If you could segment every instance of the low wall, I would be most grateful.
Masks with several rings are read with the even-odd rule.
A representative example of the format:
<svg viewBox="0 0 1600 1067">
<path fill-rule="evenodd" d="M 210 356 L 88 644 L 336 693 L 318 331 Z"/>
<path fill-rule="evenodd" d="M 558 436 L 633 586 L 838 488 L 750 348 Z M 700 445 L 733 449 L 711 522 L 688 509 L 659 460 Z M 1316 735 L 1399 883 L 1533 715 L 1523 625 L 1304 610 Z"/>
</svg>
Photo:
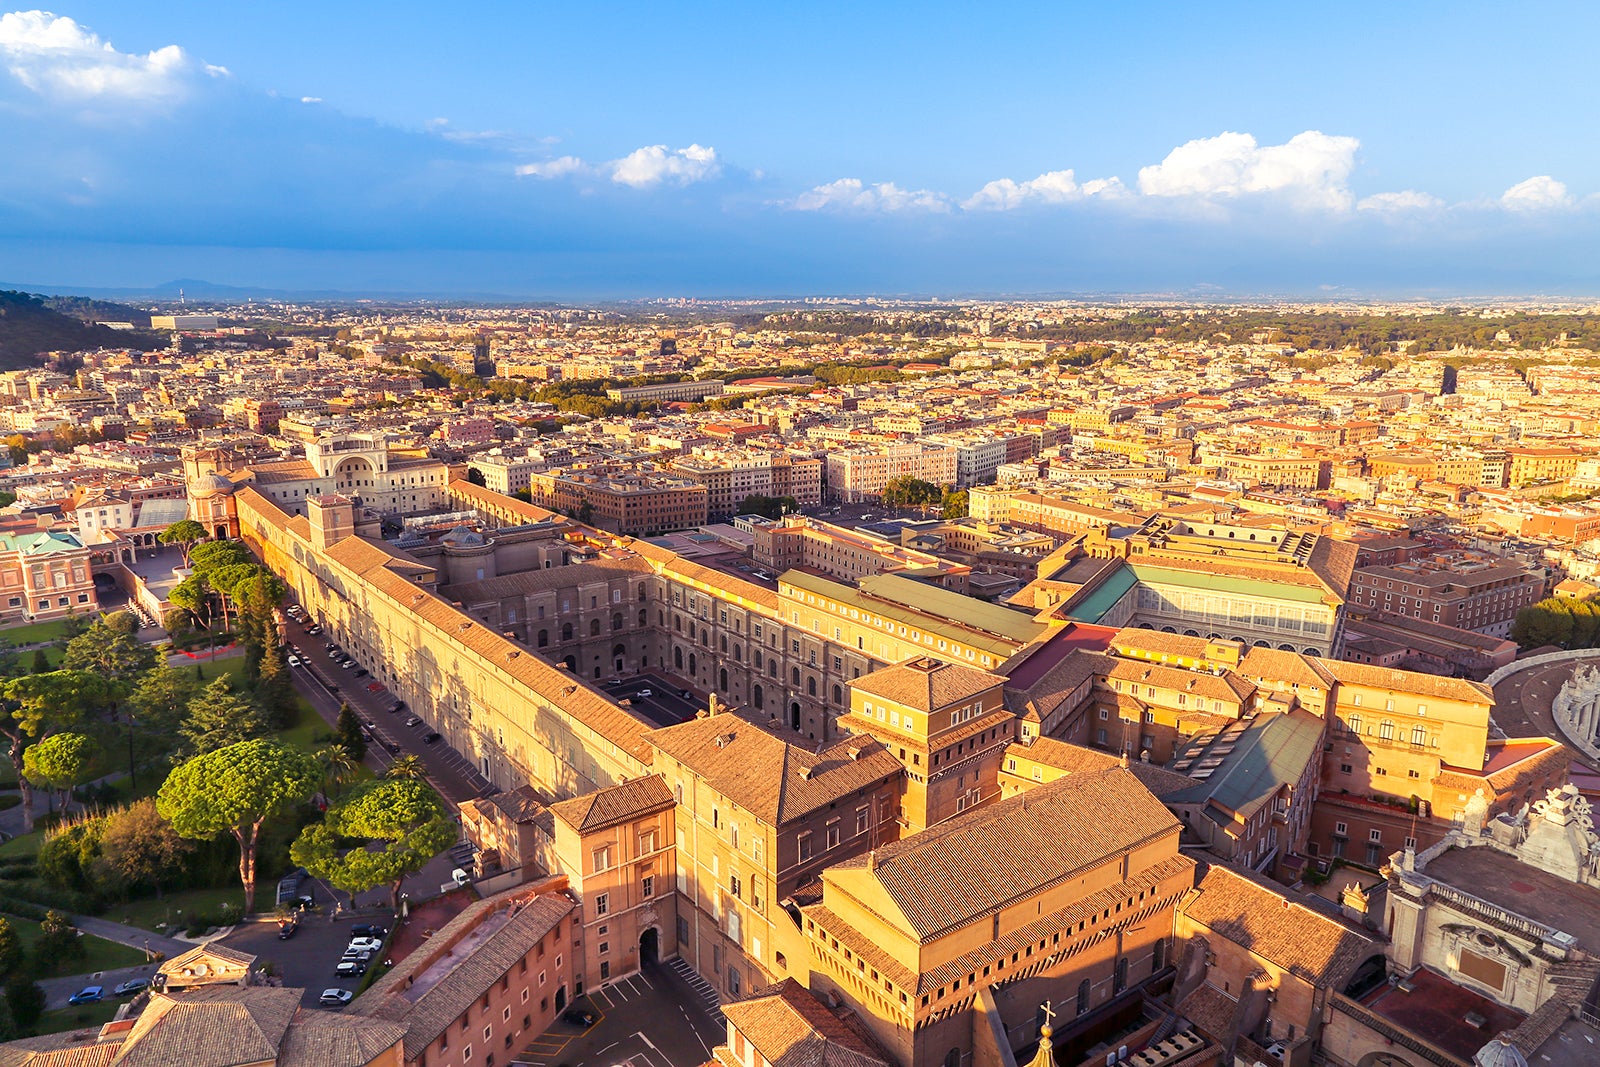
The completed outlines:
<svg viewBox="0 0 1600 1067">
<path fill-rule="evenodd" d="M 1491 673 L 1483 682 L 1492 687 L 1511 675 L 1532 667 L 1564 662 L 1582 661 L 1590 659 L 1600 662 L 1600 649 L 1578 649 L 1561 651 L 1543 654 L 1516 661 Z"/>
</svg>

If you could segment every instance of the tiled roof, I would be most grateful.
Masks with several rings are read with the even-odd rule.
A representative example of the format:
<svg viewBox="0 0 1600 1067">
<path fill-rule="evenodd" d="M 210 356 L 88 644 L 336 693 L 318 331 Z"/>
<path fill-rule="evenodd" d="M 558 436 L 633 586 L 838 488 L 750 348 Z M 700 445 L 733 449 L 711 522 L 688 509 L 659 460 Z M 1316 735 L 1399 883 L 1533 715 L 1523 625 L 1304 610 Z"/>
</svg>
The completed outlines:
<svg viewBox="0 0 1600 1067">
<path fill-rule="evenodd" d="M 1226 671 L 1219 675 L 1173 667 L 1137 660 L 1119 660 L 1112 660 L 1107 676 L 1111 679 L 1168 689 L 1183 693 L 1192 693 L 1202 698 L 1238 704 L 1247 700 L 1257 691 L 1255 684 L 1237 673 Z"/>
<path fill-rule="evenodd" d="M 674 795 L 659 774 L 652 774 L 551 805 L 550 811 L 581 834 L 636 819 L 674 805 Z"/>
<path fill-rule="evenodd" d="M 1301 708 L 1289 713 L 1259 715 L 1237 734 L 1231 729 L 1196 740 L 1182 751 L 1173 769 L 1185 768 L 1191 779 L 1191 787 L 1170 797 L 1176 803 L 1198 803 L 1207 799 L 1216 801 L 1230 812 L 1248 817 L 1278 794 L 1283 785 L 1294 785 L 1303 778 L 1308 765 L 1319 760 L 1325 720 Z M 1220 760 L 1203 779 L 1197 775 L 1213 752 Z"/>
<path fill-rule="evenodd" d="M 723 1014 L 771 1067 L 883 1067 L 886 1061 L 881 1053 L 842 1020 L 833 1015 L 816 997 L 792 978 L 746 1000 L 722 1005 Z"/>
<path fill-rule="evenodd" d="M 213 985 L 174 994 L 155 993 L 128 1033 L 118 1067 L 169 1067 L 180 1062 L 189 1067 L 222 1067 L 274 1060 L 304 994 L 302 989 L 257 986 Z"/>
<path fill-rule="evenodd" d="M 1120 756 L 1053 738 L 1039 737 L 1030 744 L 1014 743 L 1007 748 L 1006 755 L 1030 759 L 1070 774 L 1097 772 L 1122 765 Z M 1183 775 L 1174 773 L 1154 764 L 1132 759 L 1126 768 L 1157 798 L 1192 786 L 1194 781 Z"/>
<path fill-rule="evenodd" d="M 1178 1006 L 1179 1013 L 1214 1039 L 1224 1042 L 1230 1037 L 1237 1008 L 1236 999 L 1223 993 L 1208 983 L 1203 983 L 1186 997 Z"/>
<path fill-rule="evenodd" d="M 878 882 L 915 932 L 926 940 L 990 914 L 995 906 L 1030 894 L 1125 853 L 1131 846 L 1177 831 L 1178 821 L 1128 770 L 1113 768 L 1100 772 L 1068 775 L 1007 799 L 980 807 L 869 854 L 841 861 L 823 875 L 826 882 L 845 872 L 864 872 Z"/>
<path fill-rule="evenodd" d="M 846 737 L 816 752 L 801 746 L 800 734 L 758 726 L 730 714 L 720 714 L 649 732 L 646 736 L 649 743 L 700 775 L 713 789 L 773 827 L 778 826 L 880 780 L 903 774 L 903 766 L 875 739 L 858 736 Z"/>
<path fill-rule="evenodd" d="M 99 1041 L 98 1030 L 78 1030 L 54 1033 L 16 1040 L 0 1045 L 0 1067 L 110 1067 L 123 1047 L 122 1035 L 117 1036 L 107 1041 Z"/>
<path fill-rule="evenodd" d="M 1180 905 L 1180 913 L 1280 968 L 1312 984 L 1342 989 L 1357 967 L 1369 957 L 1382 951 L 1372 940 L 1287 897 L 1283 893 L 1226 866 L 1213 865 L 1204 871 L 1195 892 Z"/>
<path fill-rule="evenodd" d="M 479 926 L 493 918 L 493 913 L 515 905 L 516 889 L 471 905 L 434 934 L 429 943 L 450 947 L 443 952 L 418 949 L 375 982 L 356 1003 L 355 1008 L 361 1014 L 405 1026 L 405 1059 L 415 1061 L 434 1040 L 568 915 L 577 907 L 565 894 L 543 894 L 525 902 L 496 930 L 467 946 L 461 943 Z"/>
<path fill-rule="evenodd" d="M 403 1040 L 407 1028 L 399 1024 L 348 1014 L 335 1014 L 303 1008 L 295 1017 L 279 1050 L 276 1067 L 364 1067 Z"/>
<path fill-rule="evenodd" d="M 852 682 L 853 689 L 925 712 L 931 712 L 967 701 L 1004 684 L 1003 676 L 925 657 L 918 657 L 868 673 Z"/>
<path fill-rule="evenodd" d="M 1074 648 L 1054 664 L 1031 687 L 1014 689 L 1008 684 L 1005 693 L 1006 704 L 1014 713 L 1024 717 L 1034 717 L 1033 708 L 1038 708 L 1038 715 L 1045 715 L 1054 710 L 1086 680 L 1104 672 L 1109 661 L 1108 657 L 1100 653 Z"/>
<path fill-rule="evenodd" d="M 1463 679 L 1438 676 L 1340 660 L 1321 660 L 1321 666 L 1342 684 L 1366 685 L 1406 693 L 1412 693 L 1478 704 L 1493 704 L 1493 690 L 1484 684 Z"/>
<path fill-rule="evenodd" d="M 524 785 L 508 791 L 497 793 L 487 798 L 481 798 L 470 803 L 491 805 L 501 811 L 514 823 L 521 823 L 534 820 L 545 808 L 539 799 L 538 792 L 530 785 Z"/>
</svg>

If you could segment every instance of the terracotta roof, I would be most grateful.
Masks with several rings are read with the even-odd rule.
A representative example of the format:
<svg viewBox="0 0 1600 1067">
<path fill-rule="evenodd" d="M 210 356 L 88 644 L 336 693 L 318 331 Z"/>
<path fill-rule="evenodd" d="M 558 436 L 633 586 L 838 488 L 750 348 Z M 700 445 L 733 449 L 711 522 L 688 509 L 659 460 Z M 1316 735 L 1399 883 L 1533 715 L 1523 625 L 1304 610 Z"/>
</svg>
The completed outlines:
<svg viewBox="0 0 1600 1067">
<path fill-rule="evenodd" d="M 1180 913 L 1280 968 L 1312 984 L 1342 989 L 1357 967 L 1369 957 L 1382 951 L 1375 942 L 1276 890 L 1229 867 L 1214 864 L 1204 871 L 1195 892 L 1180 905 Z"/>
<path fill-rule="evenodd" d="M 471 905 L 434 934 L 427 944 L 407 957 L 376 981 L 354 1005 L 361 1015 L 401 1024 L 405 1029 L 405 1059 L 413 1061 L 448 1027 L 577 907 L 571 899 L 562 894 L 543 894 L 520 903 L 516 898 L 527 889 L 511 890 Z M 501 925 L 474 939 L 473 934 L 498 919 Z M 428 951 L 429 945 L 445 946 L 440 950 Z"/>
<path fill-rule="evenodd" d="M 1217 675 L 1138 660 L 1118 660 L 1112 661 L 1107 677 L 1114 680 L 1168 689 L 1181 693 L 1192 693 L 1202 698 L 1238 704 L 1247 701 L 1256 691 L 1257 685 L 1233 671 L 1225 671 Z"/>
<path fill-rule="evenodd" d="M 180 1061 L 188 1067 L 226 1067 L 276 1059 L 279 1048 L 302 999 L 304 990 L 280 987 L 212 985 L 173 994 L 154 993 L 129 1032 L 117 1067 L 168 1067 Z"/>
<path fill-rule="evenodd" d="M 0 1046 L 0 1067 L 110 1067 L 123 1047 L 122 1034 L 104 1042 L 100 1040 L 98 1029 L 59 1032 L 11 1041 Z"/>
<path fill-rule="evenodd" d="M 1092 773 L 1123 765 L 1120 756 L 1053 738 L 1039 737 L 1030 744 L 1015 742 L 1007 747 L 1006 755 L 1029 759 L 1063 771 L 1068 774 Z M 1126 768 L 1157 798 L 1193 786 L 1193 780 L 1154 764 L 1131 759 Z"/>
<path fill-rule="evenodd" d="M 674 795 L 659 774 L 652 774 L 551 805 L 549 811 L 581 834 L 632 820 L 674 806 Z"/>
<path fill-rule="evenodd" d="M 1478 704 L 1493 704 L 1493 691 L 1488 685 L 1459 678 L 1451 678 L 1340 660 L 1322 660 L 1320 665 L 1340 683 L 1372 686 L 1407 693 L 1412 693 Z"/>
<path fill-rule="evenodd" d="M 1008 684 L 1005 693 L 1006 704 L 1014 713 L 1027 718 L 1036 718 L 1053 711 L 1078 688 L 1084 680 L 1103 674 L 1110 658 L 1101 653 L 1074 648 L 1054 664 L 1033 684 L 1025 688 L 1013 688 Z"/>
<path fill-rule="evenodd" d="M 407 1029 L 399 1024 L 348 1014 L 334 1014 L 318 1010 L 302 1009 L 294 1018 L 278 1053 L 276 1067 L 366 1067 L 385 1052 L 401 1042 Z"/>
<path fill-rule="evenodd" d="M 721 1006 L 729 1023 L 748 1041 L 771 1067 L 884 1067 L 887 1061 L 882 1053 L 841 1019 L 835 1016 L 811 993 L 791 978 L 749 999 Z"/>
<path fill-rule="evenodd" d="M 967 701 L 1004 684 L 1003 676 L 925 657 L 918 657 L 868 673 L 852 682 L 853 689 L 925 712 L 931 712 Z"/>
<path fill-rule="evenodd" d="M 538 792 L 530 785 L 524 785 L 511 790 L 498 793 L 486 798 L 481 798 L 468 802 L 478 805 L 491 805 L 502 812 L 514 823 L 521 823 L 533 821 L 546 809 L 539 799 Z"/>
<path fill-rule="evenodd" d="M 1234 1025 L 1233 1021 L 1237 1010 L 1237 1000 L 1223 993 L 1208 983 L 1203 983 L 1186 997 L 1178 1006 L 1179 1013 L 1215 1040 L 1226 1041 L 1233 1031 Z"/>
<path fill-rule="evenodd" d="M 845 873 L 863 872 L 876 881 L 918 935 L 927 940 L 992 913 L 996 905 L 1023 897 L 1124 854 L 1130 847 L 1177 831 L 1178 821 L 1129 771 L 1113 768 L 1099 772 L 1068 775 L 1008 799 L 987 804 L 864 856 L 843 860 L 823 874 L 829 884 Z"/>
<path fill-rule="evenodd" d="M 756 726 L 732 714 L 720 714 L 656 730 L 645 735 L 649 743 L 695 772 L 722 795 L 773 827 L 780 825 L 881 780 L 899 777 L 904 767 L 874 738 L 858 736 L 846 737 L 816 752 L 802 746 L 798 733 Z"/>
</svg>

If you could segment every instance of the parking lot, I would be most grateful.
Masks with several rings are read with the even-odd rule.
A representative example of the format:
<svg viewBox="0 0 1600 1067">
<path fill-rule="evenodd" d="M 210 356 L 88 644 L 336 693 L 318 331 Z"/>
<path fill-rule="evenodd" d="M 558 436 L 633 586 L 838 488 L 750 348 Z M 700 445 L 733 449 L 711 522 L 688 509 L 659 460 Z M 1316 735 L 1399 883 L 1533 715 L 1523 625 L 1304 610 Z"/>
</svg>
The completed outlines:
<svg viewBox="0 0 1600 1067">
<path fill-rule="evenodd" d="M 681 686 L 647 675 L 617 683 L 604 683 L 603 688 L 615 701 L 627 700 L 632 710 L 660 726 L 670 726 L 692 719 L 705 705 L 693 696 L 685 696 Z M 641 695 L 648 690 L 649 696 Z"/>
<path fill-rule="evenodd" d="M 726 1032 L 720 1014 L 708 1010 L 706 1000 L 670 962 L 651 966 L 574 1001 L 572 1008 L 591 1011 L 597 1019 L 589 1028 L 559 1019 L 546 1033 L 535 1039 L 513 1063 L 534 1067 L 614 1067 L 695 1067 L 711 1059 L 711 1049 L 725 1040 Z"/>
<path fill-rule="evenodd" d="M 352 925 L 363 922 L 379 922 L 391 925 L 382 918 L 358 918 L 346 915 L 334 920 L 326 914 L 309 913 L 302 917 L 295 935 L 287 940 L 279 940 L 276 922 L 256 922 L 242 925 L 219 942 L 226 947 L 258 956 L 258 964 L 273 963 L 286 986 L 305 989 L 302 1005 L 314 1008 L 322 991 L 329 988 L 344 988 L 354 992 L 362 981 L 362 977 L 336 978 L 335 970 L 350 939 Z M 319 888 L 316 896 L 325 900 Z"/>
</svg>

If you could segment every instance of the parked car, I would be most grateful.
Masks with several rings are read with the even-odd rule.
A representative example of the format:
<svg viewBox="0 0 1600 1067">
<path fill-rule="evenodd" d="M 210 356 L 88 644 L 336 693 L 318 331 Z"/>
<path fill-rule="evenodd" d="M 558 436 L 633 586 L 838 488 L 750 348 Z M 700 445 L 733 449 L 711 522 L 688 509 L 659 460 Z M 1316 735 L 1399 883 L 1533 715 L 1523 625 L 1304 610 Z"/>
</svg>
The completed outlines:
<svg viewBox="0 0 1600 1067">
<path fill-rule="evenodd" d="M 363 668 L 360 668 L 355 671 L 354 676 L 357 677 L 366 677 L 369 673 L 367 669 Z"/>
<path fill-rule="evenodd" d="M 138 993 L 148 988 L 150 984 L 150 978 L 137 977 L 128 980 L 115 987 L 113 991 L 114 995 L 121 997 Z"/>
<path fill-rule="evenodd" d="M 563 1013 L 562 1018 L 565 1022 L 586 1028 L 594 1024 L 596 1017 L 592 1012 L 579 1008 L 572 1008 Z"/>
<path fill-rule="evenodd" d="M 413 716 L 408 716 L 404 723 L 407 728 L 413 728 L 421 724 L 421 721 L 419 717 L 412 715 Z"/>
<path fill-rule="evenodd" d="M 314 897 L 310 894 L 298 894 L 291 901 L 287 902 L 287 906 L 296 911 L 303 912 L 312 909 L 315 905 Z"/>
<path fill-rule="evenodd" d="M 302 660 L 297 655 L 291 654 L 287 658 L 288 665 L 292 667 L 298 667 L 302 665 Z"/>
<path fill-rule="evenodd" d="M 306 628 L 306 633 L 313 635 L 319 634 L 323 632 L 322 627 L 319 625 L 314 624 Z"/>
<path fill-rule="evenodd" d="M 357 937 L 381 939 L 387 935 L 387 929 L 380 924 L 356 924 L 351 929 L 352 936 Z"/>
<path fill-rule="evenodd" d="M 367 967 L 365 963 L 359 962 L 345 961 L 336 965 L 335 974 L 337 978 L 350 978 L 359 977 L 365 974 Z"/>
<path fill-rule="evenodd" d="M 74 1005 L 97 1002 L 103 999 L 104 991 L 102 986 L 92 985 L 83 988 L 69 997 L 69 1003 Z"/>
<path fill-rule="evenodd" d="M 639 689 L 634 695 L 639 698 L 649 698 L 653 696 L 653 690 L 649 688 Z"/>
<path fill-rule="evenodd" d="M 396 700 L 389 706 L 388 711 L 393 713 L 397 713 L 406 709 L 406 702 L 403 700 Z"/>
<path fill-rule="evenodd" d="M 280 921 L 277 936 L 279 940 L 288 940 L 294 937 L 298 929 L 298 921 L 292 918 L 281 922 Z"/>
<path fill-rule="evenodd" d="M 341 1008 L 349 1003 L 353 998 L 353 992 L 340 988 L 328 988 L 323 991 L 319 998 L 319 1003 L 325 1006 Z"/>
<path fill-rule="evenodd" d="M 431 731 L 424 735 L 422 739 L 424 744 L 432 745 L 441 739 L 441 733 Z"/>
<path fill-rule="evenodd" d="M 381 949 L 382 941 L 376 938 L 368 937 L 356 937 L 349 942 L 349 950 L 375 952 Z"/>
</svg>

